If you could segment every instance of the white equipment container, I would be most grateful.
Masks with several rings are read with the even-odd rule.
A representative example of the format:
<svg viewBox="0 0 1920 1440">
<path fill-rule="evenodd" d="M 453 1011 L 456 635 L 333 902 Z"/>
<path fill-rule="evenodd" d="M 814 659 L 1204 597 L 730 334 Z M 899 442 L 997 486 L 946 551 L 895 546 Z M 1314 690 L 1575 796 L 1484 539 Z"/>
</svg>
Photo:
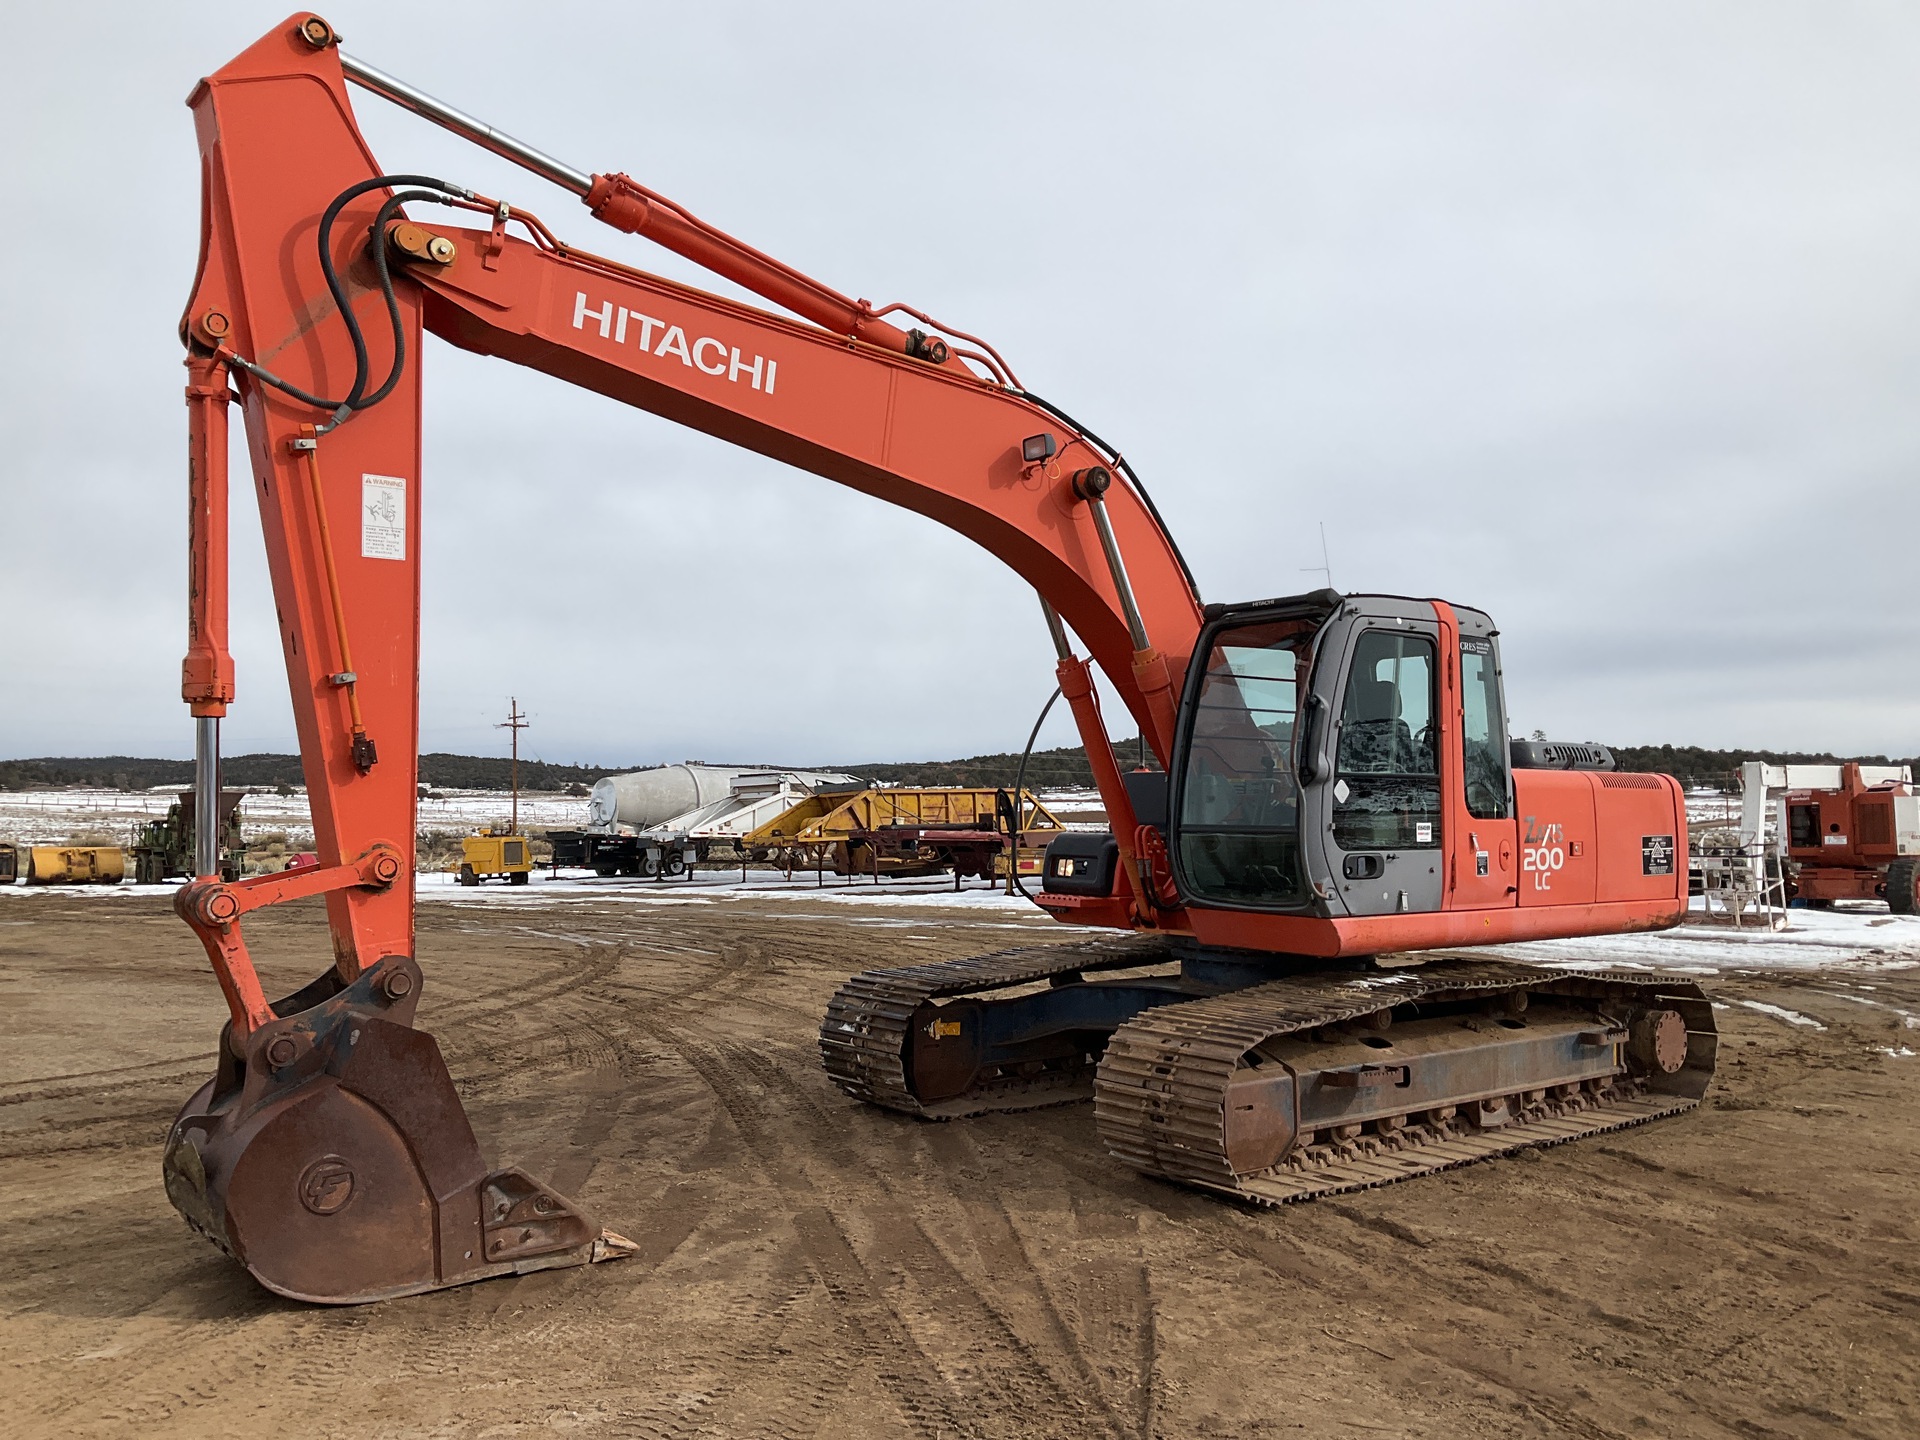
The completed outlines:
<svg viewBox="0 0 1920 1440">
<path fill-rule="evenodd" d="M 667 846 L 710 843 L 744 836 L 798 801 L 828 787 L 859 784 L 858 778 L 844 773 L 790 770 L 771 767 L 720 766 L 689 762 L 603 778 L 594 784 L 588 803 L 590 831 L 606 834 L 634 834 Z"/>
</svg>

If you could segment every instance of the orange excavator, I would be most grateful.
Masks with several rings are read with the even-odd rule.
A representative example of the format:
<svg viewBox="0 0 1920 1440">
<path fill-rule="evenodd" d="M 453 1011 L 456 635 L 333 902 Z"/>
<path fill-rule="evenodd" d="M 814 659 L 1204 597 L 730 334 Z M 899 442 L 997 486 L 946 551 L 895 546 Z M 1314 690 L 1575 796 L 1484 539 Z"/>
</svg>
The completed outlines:
<svg viewBox="0 0 1920 1440">
<path fill-rule="evenodd" d="M 316 836 L 318 864 L 278 875 L 221 879 L 212 827 L 176 908 L 202 941 L 229 1006 L 216 1070 L 170 1129 L 162 1168 L 170 1199 L 191 1224 L 274 1291 L 313 1302 L 358 1302 L 621 1255 L 631 1247 L 532 1176 L 486 1165 L 435 1041 L 413 1024 L 424 978 L 413 949 L 424 334 L 522 364 L 920 513 L 984 545 L 1037 591 L 1112 832 L 1055 841 L 1037 900 L 1056 917 L 1107 937 L 854 976 L 833 999 L 819 1038 L 828 1074 L 859 1100 L 937 1119 L 1088 1097 L 1107 1148 L 1143 1171 L 1257 1201 L 1278 1202 L 1404 1178 L 1529 1145 L 1555 1143 L 1690 1108 L 1707 1088 L 1716 1049 L 1711 1009 L 1695 986 L 1645 974 L 1570 973 L 1452 954 L 1459 946 L 1665 928 L 1685 912 L 1685 808 L 1672 778 L 1614 773 L 1579 747 L 1508 747 L 1496 628 L 1482 612 L 1436 600 L 1320 593 L 1207 606 L 1138 476 L 1115 449 L 1021 384 L 994 348 L 906 306 L 853 300 L 721 232 L 623 174 L 578 171 L 349 56 L 321 17 L 297 13 L 198 86 L 191 97 L 203 162 L 202 250 L 184 319 L 190 427 L 190 638 L 182 689 L 196 719 L 199 793 L 219 794 L 218 722 L 235 694 L 227 637 L 227 407 L 242 409 Z M 383 172 L 356 126 L 348 84 L 368 89 L 579 195 L 598 221 L 663 245 L 788 313 L 739 304 L 572 246 L 526 210 L 437 177 Z M 333 962 L 295 994 L 268 1000 L 242 935 L 251 910 L 324 895 Z M 1164 769 L 1123 774 L 1099 710 L 1097 665 Z"/>
</svg>

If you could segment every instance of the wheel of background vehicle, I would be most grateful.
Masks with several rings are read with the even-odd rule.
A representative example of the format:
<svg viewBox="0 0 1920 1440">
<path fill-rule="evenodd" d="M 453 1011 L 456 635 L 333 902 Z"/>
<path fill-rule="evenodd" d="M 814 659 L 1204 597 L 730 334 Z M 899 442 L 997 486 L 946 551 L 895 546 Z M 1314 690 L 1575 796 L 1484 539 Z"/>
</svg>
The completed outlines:
<svg viewBox="0 0 1920 1440">
<path fill-rule="evenodd" d="M 643 856 L 638 863 L 637 872 L 640 876 L 649 878 L 657 875 L 659 871 L 659 864 L 650 856 Z"/>
<path fill-rule="evenodd" d="M 469 863 L 462 862 L 456 877 L 457 883 L 467 886 L 478 886 L 479 878 Z"/>
<path fill-rule="evenodd" d="M 598 876 L 609 878 L 619 875 L 620 867 L 617 862 L 596 862 L 593 868 Z"/>
<path fill-rule="evenodd" d="M 1893 861 L 1889 866 L 1886 879 L 1886 893 L 1890 912 L 1894 914 L 1913 914 L 1920 910 L 1920 895 L 1915 891 L 1920 882 L 1920 860 L 1906 858 Z"/>
<path fill-rule="evenodd" d="M 667 859 L 665 863 L 666 874 L 670 876 L 679 876 L 685 872 L 686 865 L 682 856 L 675 854 Z"/>
<path fill-rule="evenodd" d="M 1810 898 L 1805 901 L 1808 908 L 1829 911 L 1834 909 L 1835 902 L 1829 898 Z"/>
<path fill-rule="evenodd" d="M 530 872 L 524 871 L 509 872 L 508 880 L 511 885 L 524 885 L 529 883 Z"/>
</svg>

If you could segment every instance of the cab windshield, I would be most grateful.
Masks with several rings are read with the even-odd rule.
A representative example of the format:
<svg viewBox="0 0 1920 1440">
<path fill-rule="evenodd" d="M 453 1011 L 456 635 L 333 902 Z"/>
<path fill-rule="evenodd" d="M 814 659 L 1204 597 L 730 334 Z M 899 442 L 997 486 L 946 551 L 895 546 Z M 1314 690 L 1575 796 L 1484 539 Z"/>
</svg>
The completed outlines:
<svg viewBox="0 0 1920 1440">
<path fill-rule="evenodd" d="M 1210 649 L 1190 723 L 1182 767 L 1176 843 L 1183 880 L 1195 898 L 1272 906 L 1304 903 L 1307 898 L 1300 858 L 1299 787 L 1293 755 L 1298 699 L 1305 690 L 1311 662 L 1311 627 L 1299 620 L 1248 625 L 1221 632 Z"/>
</svg>

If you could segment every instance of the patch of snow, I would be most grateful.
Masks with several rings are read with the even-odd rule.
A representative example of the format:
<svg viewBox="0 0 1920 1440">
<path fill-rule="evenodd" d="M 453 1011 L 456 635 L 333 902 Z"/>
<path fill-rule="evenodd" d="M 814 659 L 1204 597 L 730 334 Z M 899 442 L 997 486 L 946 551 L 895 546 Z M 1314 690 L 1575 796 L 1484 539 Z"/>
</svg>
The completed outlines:
<svg viewBox="0 0 1920 1440">
<path fill-rule="evenodd" d="M 1789 1009 L 1764 1002 L 1749 1000 L 1736 1000 L 1735 1004 L 1782 1020 L 1789 1024 L 1824 1031 L 1827 1027 L 1814 1019 Z"/>
<path fill-rule="evenodd" d="M 1833 990 L 1822 992 L 1834 998 L 1846 1000 L 1884 1010 L 1901 1017 L 1905 1028 L 1912 1029 L 1920 1029 L 1920 1015 L 1902 1008 L 1842 991 Z M 1863 989 L 1871 989 L 1875 987 L 1862 986 Z"/>
<path fill-rule="evenodd" d="M 1722 925 L 1691 922 L 1666 931 L 1542 941 L 1487 947 L 1486 954 L 1537 964 L 1613 968 L 1650 968 L 1670 973 L 1709 974 L 1726 970 L 1860 972 L 1899 970 L 1920 966 L 1920 916 L 1888 917 L 1883 910 L 1837 908 L 1831 911 L 1793 910 L 1787 931 L 1735 930 Z M 1873 926 L 1875 919 L 1899 924 Z"/>
<path fill-rule="evenodd" d="M 696 870 L 688 877 L 661 880 L 633 877 L 601 877 L 585 870 L 562 870 L 557 878 L 545 870 L 535 870 L 524 887 L 490 881 L 478 886 L 459 886 L 451 873 L 429 872 L 416 876 L 417 897 L 458 907 L 547 908 L 576 899 L 647 906 L 706 905 L 741 899 L 794 901 L 863 909 L 908 907 L 1007 913 L 1032 917 L 1029 923 L 1052 924 L 1042 911 L 1019 894 L 1007 895 L 1002 888 L 972 880 L 956 892 L 950 876 L 882 880 L 880 884 L 838 876 L 818 885 L 812 872 L 797 872 L 790 882 L 781 871 L 749 870 L 743 883 L 738 870 Z"/>
</svg>

